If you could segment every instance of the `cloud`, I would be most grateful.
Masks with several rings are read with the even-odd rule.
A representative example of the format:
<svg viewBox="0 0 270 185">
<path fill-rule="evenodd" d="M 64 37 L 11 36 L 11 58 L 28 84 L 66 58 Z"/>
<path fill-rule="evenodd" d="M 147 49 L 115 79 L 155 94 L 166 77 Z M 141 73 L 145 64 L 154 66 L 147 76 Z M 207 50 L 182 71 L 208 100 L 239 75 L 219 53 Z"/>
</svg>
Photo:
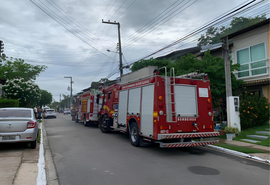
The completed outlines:
<svg viewBox="0 0 270 185">
<path fill-rule="evenodd" d="M 101 19 L 115 21 L 119 21 L 121 25 L 121 38 L 123 46 L 123 53 L 126 61 L 129 63 L 133 62 L 161 48 L 218 16 L 227 11 L 246 1 L 244 0 L 235 0 L 219 1 L 213 0 L 197 1 L 185 10 L 183 5 L 189 1 L 185 0 L 183 1 L 169 0 L 163 1 L 149 0 L 145 1 L 123 0 L 58 0 L 54 1 L 50 0 L 32 0 L 43 9 L 46 7 L 48 15 L 41 10 L 30 1 L 13 0 L 11 1 L 2 1 L 0 8 L 0 39 L 4 41 L 5 47 L 5 55 L 13 57 L 19 57 L 33 65 L 44 65 L 49 66 L 47 70 L 39 75 L 36 82 L 41 88 L 53 94 L 56 101 L 59 101 L 59 95 L 67 92 L 66 88 L 70 83 L 69 79 L 64 78 L 64 76 L 72 76 L 74 82 L 73 86 L 74 92 L 79 92 L 83 89 L 89 87 L 92 81 L 97 81 L 107 76 L 119 66 L 119 58 L 117 53 L 107 52 L 107 48 L 116 51 L 116 45 L 118 42 L 118 34 L 117 25 L 110 25 L 101 23 Z M 179 3 L 177 7 L 168 12 L 165 15 L 161 14 L 175 5 Z M 143 28 L 147 28 L 145 34 L 135 32 Z M 58 18 L 62 18 L 58 22 L 54 21 Z M 181 8 L 173 14 L 172 14 L 177 8 Z M 164 16 L 157 19 L 158 15 Z M 112 79 L 119 75 L 118 72 Z M 174 14 L 175 16 L 169 20 Z"/>
</svg>

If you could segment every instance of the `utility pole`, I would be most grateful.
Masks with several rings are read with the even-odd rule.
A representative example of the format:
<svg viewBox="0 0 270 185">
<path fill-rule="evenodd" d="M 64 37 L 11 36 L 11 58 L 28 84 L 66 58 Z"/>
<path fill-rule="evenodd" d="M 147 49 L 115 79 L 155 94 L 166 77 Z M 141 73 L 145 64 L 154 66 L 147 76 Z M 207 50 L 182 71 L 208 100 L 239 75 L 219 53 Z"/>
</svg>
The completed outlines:
<svg viewBox="0 0 270 185">
<path fill-rule="evenodd" d="M 227 126 L 231 127 L 230 118 L 230 112 L 229 97 L 232 96 L 231 76 L 230 63 L 229 49 L 228 42 L 228 36 L 227 36 L 223 38 L 222 53 L 224 60 L 225 70 L 225 74 L 226 92 L 226 98 L 227 116 Z"/>
<path fill-rule="evenodd" d="M 120 29 L 120 23 L 115 21 L 114 22 L 110 22 L 110 20 L 108 20 L 108 22 L 103 21 L 103 20 L 102 18 L 102 23 L 110 24 L 114 24 L 118 25 L 118 35 L 119 49 L 119 56 L 120 64 L 119 68 L 120 72 L 120 76 L 121 78 L 123 74 L 123 70 L 122 57 L 122 53 L 121 44 Z"/>
<path fill-rule="evenodd" d="M 70 78 L 71 87 L 70 92 L 70 107 L 72 107 L 72 83 L 75 83 L 72 81 L 72 77 L 70 76 L 66 76 L 63 78 Z"/>
</svg>

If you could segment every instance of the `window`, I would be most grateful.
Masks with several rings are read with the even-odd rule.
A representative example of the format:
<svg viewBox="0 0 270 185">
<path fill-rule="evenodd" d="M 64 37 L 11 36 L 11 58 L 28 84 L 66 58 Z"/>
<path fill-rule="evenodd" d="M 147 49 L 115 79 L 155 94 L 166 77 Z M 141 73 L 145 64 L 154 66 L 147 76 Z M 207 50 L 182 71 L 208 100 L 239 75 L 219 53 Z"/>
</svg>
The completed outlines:
<svg viewBox="0 0 270 185">
<path fill-rule="evenodd" d="M 108 100 L 112 99 L 111 98 L 112 92 L 109 92 L 108 95 Z"/>
<path fill-rule="evenodd" d="M 265 47 L 265 43 L 261 43 L 261 44 L 256 45 L 243 49 L 236 51 L 237 63 L 241 65 L 240 66 L 238 74 L 238 78 L 248 77 L 257 75 L 266 74 L 267 74 L 267 65 Z"/>
</svg>

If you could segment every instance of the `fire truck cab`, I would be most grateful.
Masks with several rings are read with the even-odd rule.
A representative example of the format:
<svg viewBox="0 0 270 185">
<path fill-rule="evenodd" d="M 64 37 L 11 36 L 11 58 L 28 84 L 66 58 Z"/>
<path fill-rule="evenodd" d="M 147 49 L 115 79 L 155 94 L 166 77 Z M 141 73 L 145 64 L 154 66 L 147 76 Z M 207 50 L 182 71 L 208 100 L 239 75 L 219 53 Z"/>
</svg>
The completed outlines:
<svg viewBox="0 0 270 185">
<path fill-rule="evenodd" d="M 213 109 L 212 104 L 210 84 L 206 74 L 189 74 L 185 76 L 174 77 L 174 69 L 171 69 L 170 76 L 167 76 L 167 69 L 164 67 L 159 69 L 155 66 L 149 66 L 140 70 L 123 76 L 120 84 L 115 84 L 109 87 L 104 91 L 103 100 L 102 114 L 100 118 L 100 128 L 102 132 L 109 132 L 113 130 L 124 132 L 129 134 L 130 143 L 134 146 L 139 146 L 147 142 L 159 143 L 160 147 L 164 148 L 173 147 L 178 147 L 201 146 L 218 143 L 216 139 L 204 140 L 207 138 L 219 136 L 219 132 L 214 132 Z M 165 76 L 158 75 L 158 70 L 165 70 Z"/>
</svg>

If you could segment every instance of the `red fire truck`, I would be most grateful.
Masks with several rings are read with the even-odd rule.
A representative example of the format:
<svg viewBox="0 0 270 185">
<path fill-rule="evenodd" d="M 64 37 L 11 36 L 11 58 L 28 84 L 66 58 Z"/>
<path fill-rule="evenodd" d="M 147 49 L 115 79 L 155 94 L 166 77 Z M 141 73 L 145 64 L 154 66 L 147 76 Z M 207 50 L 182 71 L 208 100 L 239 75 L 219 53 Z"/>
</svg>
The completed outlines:
<svg viewBox="0 0 270 185">
<path fill-rule="evenodd" d="M 76 106 L 75 120 L 77 123 L 81 121 L 83 122 L 84 126 L 87 126 L 92 123 L 98 123 L 98 113 L 102 107 L 102 99 L 98 102 L 101 102 L 101 104 L 97 104 L 97 98 L 102 98 L 95 92 L 88 92 L 82 94 L 77 97 Z"/>
<path fill-rule="evenodd" d="M 219 132 L 214 132 L 213 110 L 211 96 L 210 83 L 206 74 L 191 74 L 179 77 L 175 77 L 174 72 L 172 68 L 168 77 L 166 67 L 158 69 L 156 66 L 149 66 L 135 72 L 122 76 L 120 84 L 115 84 L 104 90 L 103 97 L 103 102 L 102 112 L 100 118 L 100 130 L 105 133 L 114 130 L 128 133 L 130 141 L 133 146 L 141 146 L 148 142 L 158 143 L 161 148 L 179 147 L 202 146 L 218 143 L 218 140 L 214 140 L 213 137 L 219 136 Z M 165 76 L 160 76 L 158 70 L 165 70 Z"/>
</svg>

